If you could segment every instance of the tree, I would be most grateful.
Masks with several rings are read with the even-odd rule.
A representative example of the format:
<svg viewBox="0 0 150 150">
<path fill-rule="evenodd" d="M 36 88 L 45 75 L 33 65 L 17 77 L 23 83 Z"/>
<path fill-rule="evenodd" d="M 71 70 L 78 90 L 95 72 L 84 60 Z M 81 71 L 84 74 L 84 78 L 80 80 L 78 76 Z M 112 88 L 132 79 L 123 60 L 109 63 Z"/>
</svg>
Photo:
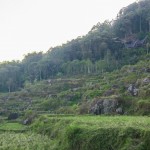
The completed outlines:
<svg viewBox="0 0 150 150">
<path fill-rule="evenodd" d="M 146 45 L 147 53 L 148 55 L 149 53 L 150 45 L 149 41 Z"/>
<path fill-rule="evenodd" d="M 14 83 L 12 78 L 9 78 L 7 82 L 5 83 L 7 84 L 9 93 L 11 92 L 11 88 L 12 88 Z"/>
</svg>

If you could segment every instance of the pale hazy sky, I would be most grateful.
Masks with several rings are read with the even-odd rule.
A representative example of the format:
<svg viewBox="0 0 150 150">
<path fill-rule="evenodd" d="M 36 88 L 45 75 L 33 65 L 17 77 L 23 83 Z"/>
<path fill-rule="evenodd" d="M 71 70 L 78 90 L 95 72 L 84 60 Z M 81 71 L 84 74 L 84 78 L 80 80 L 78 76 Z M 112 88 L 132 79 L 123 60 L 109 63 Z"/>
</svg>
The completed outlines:
<svg viewBox="0 0 150 150">
<path fill-rule="evenodd" d="M 29 53 L 33 51 L 42 51 L 46 52 L 50 48 L 59 45 L 79 36 L 85 35 L 92 27 L 94 25 L 107 19 L 110 20 L 116 17 L 117 14 L 120 9 L 135 1 L 136 0 L 0 0 L 0 62 L 6 60 L 14 60 L 22 59 L 24 54 Z"/>
</svg>

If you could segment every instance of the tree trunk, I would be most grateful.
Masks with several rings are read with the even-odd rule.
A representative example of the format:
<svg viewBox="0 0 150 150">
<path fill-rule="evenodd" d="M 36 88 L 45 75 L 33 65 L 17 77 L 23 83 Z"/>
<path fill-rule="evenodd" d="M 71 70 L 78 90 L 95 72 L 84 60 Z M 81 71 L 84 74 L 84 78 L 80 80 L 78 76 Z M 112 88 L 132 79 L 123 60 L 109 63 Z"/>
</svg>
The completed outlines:
<svg viewBox="0 0 150 150">
<path fill-rule="evenodd" d="M 90 66 L 88 64 L 88 74 L 90 74 Z"/>
<path fill-rule="evenodd" d="M 150 19 L 149 21 L 149 33 L 150 31 Z"/>
<path fill-rule="evenodd" d="M 139 29 L 140 27 L 140 32 L 142 32 L 142 28 L 141 21 L 141 14 L 140 17 L 140 22 L 139 27 L 140 25 Z"/>
<path fill-rule="evenodd" d="M 11 89 L 9 85 L 8 88 L 9 94 L 11 91 Z"/>
<path fill-rule="evenodd" d="M 40 80 L 41 82 L 42 78 L 42 72 L 43 71 L 39 70 Z"/>
<path fill-rule="evenodd" d="M 149 54 L 150 43 L 147 43 L 146 47 L 147 49 L 147 54 Z"/>
</svg>

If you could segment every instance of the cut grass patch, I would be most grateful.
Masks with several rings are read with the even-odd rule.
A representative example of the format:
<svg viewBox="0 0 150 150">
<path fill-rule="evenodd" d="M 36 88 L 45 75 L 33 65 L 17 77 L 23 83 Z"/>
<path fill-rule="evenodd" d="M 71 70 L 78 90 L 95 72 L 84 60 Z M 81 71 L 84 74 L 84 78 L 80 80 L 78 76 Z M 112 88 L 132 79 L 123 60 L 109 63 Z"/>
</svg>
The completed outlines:
<svg viewBox="0 0 150 150">
<path fill-rule="evenodd" d="M 25 131 L 26 130 L 26 126 L 23 125 L 19 123 L 15 122 L 11 123 L 12 122 L 7 122 L 0 125 L 0 131 Z"/>
</svg>

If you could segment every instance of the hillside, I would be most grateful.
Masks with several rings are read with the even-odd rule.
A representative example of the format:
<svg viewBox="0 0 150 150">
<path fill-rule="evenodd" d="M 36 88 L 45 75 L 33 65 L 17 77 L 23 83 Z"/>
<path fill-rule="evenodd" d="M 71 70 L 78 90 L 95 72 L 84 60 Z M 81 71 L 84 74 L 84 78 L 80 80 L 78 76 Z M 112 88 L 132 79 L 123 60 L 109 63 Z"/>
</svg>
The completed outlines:
<svg viewBox="0 0 150 150">
<path fill-rule="evenodd" d="M 93 26 L 87 35 L 80 37 L 60 46 L 52 48 L 46 53 L 36 52 L 27 54 L 22 61 L 2 62 L 0 65 L 0 92 L 1 114 L 7 115 L 11 112 L 17 112 L 21 114 L 29 110 L 33 110 L 38 112 L 42 112 L 46 111 L 50 113 L 84 114 L 88 113 L 101 114 L 130 114 L 149 115 L 150 101 L 150 64 L 149 60 L 150 42 L 150 23 L 149 16 L 150 0 L 143 0 L 136 3 L 136 2 L 120 10 L 115 21 L 106 21 Z"/>
<path fill-rule="evenodd" d="M 84 36 L 78 38 L 56 47 L 50 48 L 46 53 L 40 52 L 35 52 L 27 54 L 22 61 L 0 62 L 0 149 L 5 150 L 23 150 L 27 149 L 38 150 L 127 150 L 150 150 L 150 55 L 150 0 L 140 0 L 120 10 L 115 20 L 109 21 L 107 20 L 102 23 L 98 23 Z"/>
<path fill-rule="evenodd" d="M 127 65 L 118 70 L 111 72 L 105 72 L 98 75 L 82 75 L 69 78 L 70 77 L 64 78 L 66 77 L 61 78 L 45 80 L 39 82 L 35 82 L 32 84 L 28 82 L 22 90 L 17 92 L 8 93 L 4 93 L 0 95 L 1 110 L 1 114 L 7 114 L 14 111 L 17 112 L 25 112 L 28 110 L 33 110 L 39 112 L 59 113 L 72 114 L 85 114 L 89 113 L 98 114 L 126 114 L 131 115 L 135 114 L 140 115 L 149 115 L 150 113 L 150 65 L 149 54 L 143 60 L 134 65 Z"/>
</svg>

